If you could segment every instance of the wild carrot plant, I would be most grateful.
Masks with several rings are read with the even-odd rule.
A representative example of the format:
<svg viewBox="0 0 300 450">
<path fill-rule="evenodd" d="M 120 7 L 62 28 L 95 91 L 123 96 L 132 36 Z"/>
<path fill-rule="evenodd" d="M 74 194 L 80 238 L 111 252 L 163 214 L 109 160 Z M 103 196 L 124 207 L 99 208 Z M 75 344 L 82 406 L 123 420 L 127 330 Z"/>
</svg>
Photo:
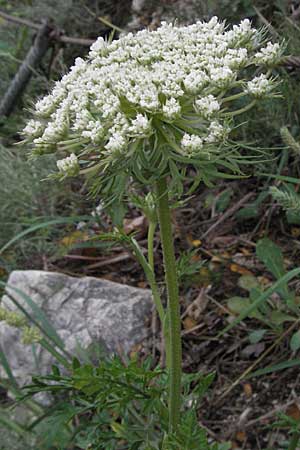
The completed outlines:
<svg viewBox="0 0 300 450">
<path fill-rule="evenodd" d="M 109 204 L 122 201 L 131 185 L 144 186 L 149 192 L 143 208 L 149 220 L 148 260 L 144 257 L 135 240 L 131 239 L 134 252 L 144 269 L 153 293 L 153 297 L 162 325 L 166 346 L 166 358 L 169 375 L 169 432 L 175 433 L 180 419 L 182 398 L 181 371 L 182 356 L 180 330 L 180 307 L 170 208 L 171 201 L 180 199 L 184 192 L 191 194 L 202 181 L 209 187 L 216 178 L 238 177 L 242 175 L 241 166 L 256 162 L 261 155 L 247 155 L 242 143 L 233 141 L 235 128 L 241 125 L 236 118 L 251 109 L 263 98 L 277 95 L 273 68 L 282 57 L 282 47 L 277 43 L 267 42 L 264 30 L 253 29 L 248 18 L 230 28 L 214 17 L 209 21 L 182 27 L 164 23 L 155 31 L 143 30 L 134 35 L 130 33 L 110 43 L 100 37 L 92 46 L 86 59 L 77 58 L 69 73 L 56 83 L 50 95 L 37 102 L 33 118 L 24 129 L 25 141 L 32 143 L 32 158 L 52 151 L 64 156 L 57 160 L 58 172 L 50 176 L 59 180 L 83 174 L 87 176 L 92 194 Z M 163 306 L 155 276 L 153 253 L 153 238 L 157 223 L 159 223 L 168 298 L 167 307 Z"/>
</svg>

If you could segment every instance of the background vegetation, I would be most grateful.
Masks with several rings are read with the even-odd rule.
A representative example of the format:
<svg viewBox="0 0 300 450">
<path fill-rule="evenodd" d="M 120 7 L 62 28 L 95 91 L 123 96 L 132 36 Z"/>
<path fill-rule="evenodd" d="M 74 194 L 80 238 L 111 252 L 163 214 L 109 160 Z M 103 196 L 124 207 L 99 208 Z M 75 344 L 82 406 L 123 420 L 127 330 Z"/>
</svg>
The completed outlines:
<svg viewBox="0 0 300 450">
<path fill-rule="evenodd" d="M 120 28 L 126 30 L 158 26 L 160 19 L 177 19 L 181 24 L 216 15 L 233 24 L 248 16 L 256 26 L 266 26 L 274 40 L 285 41 L 287 54 L 294 57 L 279 69 L 281 98 L 268 101 L 251 113 L 245 126 L 236 130 L 236 138 L 250 146 L 263 148 L 266 153 L 266 162 L 248 169 L 246 173 L 255 175 L 237 182 L 219 183 L 210 190 L 202 186 L 174 218 L 180 269 L 184 283 L 183 321 L 185 364 L 185 371 L 216 370 L 217 374 L 207 415 L 199 418 L 212 433 L 230 441 L 232 448 L 270 449 L 287 448 L 288 432 L 298 433 L 300 419 L 298 375 L 300 342 L 299 331 L 299 284 L 297 280 L 275 287 L 266 308 L 261 306 L 261 296 L 280 278 L 299 265 L 300 231 L 299 161 L 300 157 L 299 99 L 300 95 L 300 7 L 297 2 L 285 0 L 270 1 L 226 0 L 222 1 L 170 0 L 147 2 L 138 10 L 139 2 L 98 0 L 24 0 L 8 1 L 0 0 L 0 10 L 17 17 L 40 23 L 43 18 L 51 19 L 60 32 L 69 36 L 93 39 L 100 35 L 106 36 L 114 29 L 117 38 Z M 20 145 L 20 131 L 28 119 L 28 110 L 72 64 L 76 56 L 87 54 L 88 48 L 81 45 L 61 44 L 53 40 L 53 45 L 33 74 L 24 94 L 9 118 L 0 118 L 0 248 L 6 247 L 0 254 L 0 277 L 4 282 L 11 270 L 32 268 L 63 271 L 67 273 L 103 276 L 130 284 L 146 287 L 144 276 L 132 260 L 124 267 L 120 264 L 110 264 L 110 258 L 121 253 L 103 244 L 96 248 L 90 240 L 97 232 L 111 230 L 112 222 L 121 223 L 137 233 L 141 241 L 145 236 L 145 229 L 132 202 L 126 211 L 117 206 L 112 212 L 112 220 L 104 213 L 91 216 L 100 201 L 84 198 L 85 188 L 73 181 L 60 186 L 55 183 L 42 181 L 55 164 L 52 157 L 44 157 L 37 162 L 27 161 L 27 149 Z M 0 18 L 0 99 L 4 94 L 33 41 L 34 31 L 29 27 L 10 23 Z M 199 290 L 206 293 L 205 320 L 201 314 L 187 309 Z M 233 427 L 228 415 L 240 416 L 248 407 L 250 411 L 239 429 Z M 24 445 L 12 441 L 0 445 L 3 450 Z M 237 318 L 215 344 L 216 337 L 228 322 Z M 204 319 L 205 335 L 193 331 Z M 272 415 L 266 426 L 259 419 L 271 411 Z M 277 416 L 275 398 L 277 406 L 289 405 L 279 410 L 286 414 L 283 418 Z M 217 412 L 212 406 L 222 393 L 225 402 L 219 400 Z M 10 404 L 3 393 L 3 408 Z M 269 395 L 265 386 L 271 384 L 273 393 Z M 249 372 L 255 377 L 248 380 Z M 225 379 L 227 388 L 222 389 Z"/>
</svg>

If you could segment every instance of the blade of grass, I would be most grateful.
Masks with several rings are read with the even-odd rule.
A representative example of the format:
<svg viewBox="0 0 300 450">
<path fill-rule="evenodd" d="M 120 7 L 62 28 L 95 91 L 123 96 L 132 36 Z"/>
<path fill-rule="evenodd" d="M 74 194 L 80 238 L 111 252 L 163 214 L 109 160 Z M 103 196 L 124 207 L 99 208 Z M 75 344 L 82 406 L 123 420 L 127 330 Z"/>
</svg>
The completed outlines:
<svg viewBox="0 0 300 450">
<path fill-rule="evenodd" d="M 4 369 L 9 381 L 11 386 L 10 387 L 12 391 L 20 393 L 20 389 L 16 380 L 13 374 L 8 361 L 0 345 L 0 363 Z"/>
<path fill-rule="evenodd" d="M 19 233 L 15 236 L 3 246 L 0 250 L 0 254 L 4 252 L 6 250 L 12 245 L 19 240 L 25 236 L 38 230 L 44 228 L 48 228 L 46 227 L 62 224 L 66 224 L 75 222 L 80 221 L 92 221 L 96 220 L 93 217 L 89 216 L 72 216 L 70 217 L 64 217 L 39 223 L 31 226 L 25 230 Z"/>
<path fill-rule="evenodd" d="M 295 359 L 288 361 L 284 361 L 280 363 L 260 369 L 250 374 L 249 378 L 263 375 L 282 370 L 300 365 L 300 359 Z"/>
<path fill-rule="evenodd" d="M 27 431 L 23 426 L 16 421 L 11 419 L 6 411 L 5 412 L 0 410 L 0 424 L 1 424 L 10 429 L 14 432 L 21 436 L 23 439 L 24 437 L 24 435 Z"/>
<path fill-rule="evenodd" d="M 273 174 L 261 173 L 260 172 L 259 176 L 264 176 L 278 180 L 283 181 L 289 182 L 295 184 L 300 184 L 300 179 L 298 178 L 291 177 L 287 176 Z"/>
</svg>

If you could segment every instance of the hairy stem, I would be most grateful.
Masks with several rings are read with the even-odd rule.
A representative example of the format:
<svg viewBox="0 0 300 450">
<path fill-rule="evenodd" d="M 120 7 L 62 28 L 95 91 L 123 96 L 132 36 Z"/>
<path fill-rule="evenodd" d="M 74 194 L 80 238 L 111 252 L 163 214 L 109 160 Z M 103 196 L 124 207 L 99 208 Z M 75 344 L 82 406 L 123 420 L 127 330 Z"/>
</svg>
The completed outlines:
<svg viewBox="0 0 300 450">
<path fill-rule="evenodd" d="M 156 223 L 152 221 L 150 221 L 148 229 L 148 237 L 147 242 L 148 240 L 148 262 L 153 272 L 154 272 L 154 256 L 153 252 L 154 242 L 154 235 L 156 227 Z"/>
<path fill-rule="evenodd" d="M 181 336 L 180 317 L 179 296 L 177 274 L 172 233 L 171 218 L 168 195 L 168 189 L 166 179 L 162 179 L 157 182 L 158 212 L 162 248 L 164 261 L 165 279 L 168 296 L 167 319 L 169 347 L 169 370 L 170 374 L 169 397 L 169 427 L 170 431 L 175 431 L 180 417 L 181 395 L 181 369 L 182 359 Z"/>
<path fill-rule="evenodd" d="M 288 450 L 297 450 L 298 444 L 300 438 L 300 434 L 299 432 L 295 432 L 292 437 L 289 444 Z"/>
<path fill-rule="evenodd" d="M 161 322 L 164 323 L 165 321 L 165 312 L 162 304 L 158 287 L 156 281 L 154 273 L 142 252 L 141 252 L 140 248 L 138 244 L 134 238 L 132 238 L 131 243 L 134 254 L 136 258 L 141 265 L 143 269 L 151 289 L 154 302 Z"/>
</svg>

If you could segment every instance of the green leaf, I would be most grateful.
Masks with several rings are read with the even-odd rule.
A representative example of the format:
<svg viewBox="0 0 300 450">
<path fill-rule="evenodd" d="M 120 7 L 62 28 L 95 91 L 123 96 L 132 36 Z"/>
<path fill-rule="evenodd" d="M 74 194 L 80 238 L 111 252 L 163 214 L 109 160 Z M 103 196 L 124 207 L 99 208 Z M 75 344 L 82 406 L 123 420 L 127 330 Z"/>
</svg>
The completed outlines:
<svg viewBox="0 0 300 450">
<path fill-rule="evenodd" d="M 230 203 L 231 198 L 233 194 L 233 190 L 229 188 L 223 191 L 218 198 L 216 204 L 216 210 L 218 213 L 226 210 Z"/>
<path fill-rule="evenodd" d="M 256 249 L 256 254 L 259 259 L 264 263 L 267 268 L 274 276 L 277 280 L 285 274 L 284 261 L 282 253 L 279 247 L 275 244 L 268 238 L 263 238 L 257 242 Z"/>
<path fill-rule="evenodd" d="M 256 330 L 250 333 L 249 334 L 249 340 L 251 344 L 255 344 L 261 341 L 261 340 L 267 331 L 266 329 L 258 329 L 260 330 Z"/>
<path fill-rule="evenodd" d="M 295 367 L 296 366 L 300 366 L 300 359 L 295 359 L 291 360 L 287 360 L 282 362 L 275 365 L 269 366 L 262 369 L 260 369 L 254 372 L 248 376 L 249 378 L 264 375 L 270 373 L 271 373 L 289 368 Z"/>
<path fill-rule="evenodd" d="M 249 219 L 258 217 L 259 213 L 259 210 L 257 206 L 255 205 L 251 205 L 246 207 L 245 207 L 238 211 L 235 215 L 238 220 Z"/>
<path fill-rule="evenodd" d="M 10 387 L 13 392 L 19 392 L 19 387 L 17 382 L 13 374 L 8 361 L 1 347 L 0 348 L 0 363 L 4 369 L 9 380 L 11 385 Z"/>
<path fill-rule="evenodd" d="M 288 183 L 298 184 L 296 185 L 300 184 L 300 180 L 299 178 L 289 177 L 290 176 L 277 175 L 271 174 L 261 173 L 258 175 L 263 176 L 264 176 L 276 179 L 277 180 L 290 182 Z"/>
<path fill-rule="evenodd" d="M 286 322 L 289 322 L 297 320 L 292 316 L 288 314 L 278 310 L 273 310 L 270 315 L 270 321 L 275 325 L 281 325 Z"/>
<path fill-rule="evenodd" d="M 230 310 L 231 311 L 236 314 L 242 314 L 246 311 L 251 307 L 251 300 L 248 298 L 236 296 L 231 298 L 227 300 L 227 305 Z M 261 314 L 255 309 L 252 309 L 247 316 L 248 317 L 257 318 L 261 318 Z"/>
<path fill-rule="evenodd" d="M 297 330 L 292 336 L 290 342 L 290 347 L 293 352 L 299 350 L 300 346 L 300 330 Z"/>
<path fill-rule="evenodd" d="M 250 292 L 252 288 L 253 289 L 256 288 L 260 288 L 260 285 L 256 277 L 252 275 L 244 275 L 240 277 L 238 281 L 238 286 Z"/>
<path fill-rule="evenodd" d="M 280 248 L 269 239 L 264 237 L 263 239 L 259 240 L 256 247 L 256 254 L 259 259 L 263 262 L 269 271 L 273 274 L 276 279 L 280 279 L 286 272 L 284 265 L 284 260 L 283 255 Z M 287 303 L 292 307 L 294 304 L 294 295 L 290 292 L 286 283 L 279 288 L 278 292 Z"/>
</svg>

